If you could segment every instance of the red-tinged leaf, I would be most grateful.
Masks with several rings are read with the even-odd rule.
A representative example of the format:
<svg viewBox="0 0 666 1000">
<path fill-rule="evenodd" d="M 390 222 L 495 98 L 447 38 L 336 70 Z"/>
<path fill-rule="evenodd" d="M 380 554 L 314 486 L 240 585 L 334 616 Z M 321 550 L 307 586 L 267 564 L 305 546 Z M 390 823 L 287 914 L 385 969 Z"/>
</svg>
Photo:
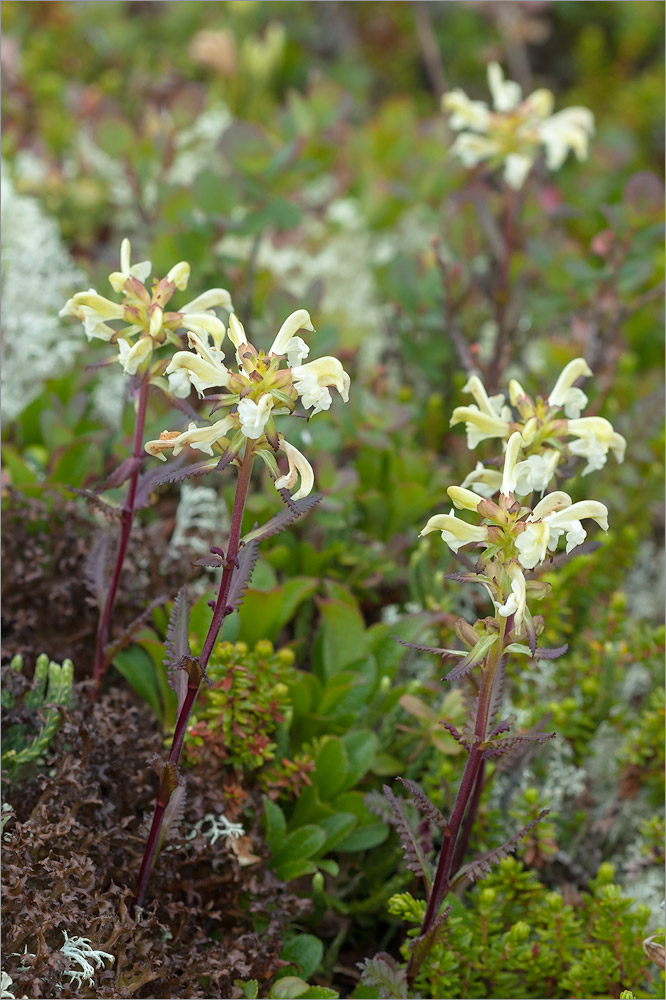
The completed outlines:
<svg viewBox="0 0 666 1000">
<path fill-rule="evenodd" d="M 71 492 L 82 497 L 92 509 L 103 514 L 107 517 L 112 518 L 119 518 L 122 513 L 121 508 L 112 506 L 92 492 L 86 489 L 76 488 L 69 485 L 66 488 Z"/>
<path fill-rule="evenodd" d="M 101 531 L 96 537 L 91 550 L 86 560 L 84 573 L 86 582 L 95 598 L 100 611 L 104 606 L 109 584 L 108 560 L 109 534 Z"/>
<path fill-rule="evenodd" d="M 404 646 L 418 651 L 430 653 L 442 656 L 441 657 L 454 655 L 446 649 L 415 644 L 402 639 L 397 636 L 391 636 L 391 638 Z"/>
<path fill-rule="evenodd" d="M 410 944 L 411 957 L 412 965 L 418 969 L 423 963 L 425 959 L 431 950 L 443 937 L 445 932 L 446 926 L 452 907 L 450 906 L 437 916 L 430 928 L 426 933 L 415 938 Z"/>
<path fill-rule="evenodd" d="M 506 755 L 510 753 L 519 746 L 527 742 L 534 742 L 542 744 L 556 736 L 555 732 L 551 733 L 537 733 L 519 734 L 498 739 L 494 739 L 488 743 L 483 744 L 484 749 L 482 753 L 483 759 L 492 759 Z"/>
<path fill-rule="evenodd" d="M 315 506 L 322 500 L 322 494 L 312 494 L 307 497 L 291 502 L 286 509 L 277 514 L 262 526 L 255 528 L 246 535 L 243 540 L 247 543 L 255 540 L 260 541 L 276 535 L 289 526 Z"/>
<path fill-rule="evenodd" d="M 490 851 L 461 868 L 455 877 L 455 882 L 459 882 L 464 877 L 473 882 L 480 879 L 484 879 L 494 865 L 515 851 L 521 840 L 551 811 L 546 809 L 541 811 L 538 817 L 526 825 L 512 838 L 499 848 Z"/>
<path fill-rule="evenodd" d="M 426 889 L 430 892 L 433 877 L 432 868 L 424 853 L 417 837 L 404 813 L 401 802 L 394 796 L 388 785 L 383 785 L 383 792 L 391 807 L 392 813 L 390 821 L 397 831 L 406 859 L 407 868 L 424 879 Z"/>
<path fill-rule="evenodd" d="M 445 679 L 449 681 L 454 681 L 459 679 L 469 673 L 478 665 L 483 662 L 491 649 L 499 640 L 499 634 L 484 635 L 476 644 L 446 676 Z"/>
<path fill-rule="evenodd" d="M 230 463 L 238 456 L 238 449 L 232 449 L 231 447 L 227 447 L 217 463 L 214 467 L 215 472 L 220 472 L 227 468 Z"/>
<path fill-rule="evenodd" d="M 176 693 L 178 702 L 177 709 L 179 715 L 186 696 L 188 683 L 187 672 L 181 668 L 177 669 L 183 658 L 190 655 L 189 630 L 190 605 L 186 586 L 183 586 L 176 595 L 167 627 L 164 664 L 168 670 L 167 679 L 170 686 Z"/>
<path fill-rule="evenodd" d="M 488 582 L 486 578 L 478 574 L 469 572 L 470 573 L 460 573 L 456 572 L 454 573 L 446 574 L 445 579 L 461 583 L 473 583 L 484 584 Z"/>
<path fill-rule="evenodd" d="M 539 659 L 556 659 L 565 654 L 568 650 L 568 645 L 566 643 L 561 646 L 552 648 L 544 647 L 537 647 L 536 653 L 534 654 L 534 658 Z"/>
<path fill-rule="evenodd" d="M 212 554 L 201 558 L 192 563 L 192 565 L 207 568 L 219 568 L 225 566 L 225 560 L 220 556 Z"/>
<path fill-rule="evenodd" d="M 170 483 L 176 483 L 184 481 L 191 478 L 205 475 L 215 469 L 215 459 L 209 459 L 207 460 L 191 464 L 183 467 L 175 462 L 169 463 L 167 467 L 164 467 L 160 470 L 154 470 L 151 476 L 151 482 L 148 492 L 152 492 L 157 487 Z"/>
<path fill-rule="evenodd" d="M 421 813 L 429 819 L 434 825 L 445 833 L 445 835 L 450 836 L 450 831 L 449 826 L 444 816 L 441 812 L 417 784 L 398 775 L 398 779 L 408 791 L 414 803 Z"/>
<path fill-rule="evenodd" d="M 144 508 L 149 506 L 151 502 L 151 495 L 160 483 L 161 478 L 164 476 L 166 469 L 173 471 L 182 468 L 185 462 L 185 455 L 180 455 L 165 467 L 160 465 L 145 472 L 141 473 L 138 479 L 134 506 L 135 510 Z"/>
<path fill-rule="evenodd" d="M 227 600 L 227 609 L 238 609 L 241 604 L 249 583 L 258 558 L 259 543 L 256 539 L 241 546 L 238 557 L 238 566 L 234 571 Z"/>
<path fill-rule="evenodd" d="M 515 716 L 511 716 L 506 719 L 501 721 L 493 728 L 489 734 L 489 739 L 499 735 L 504 732 L 508 732 L 516 718 Z"/>
<path fill-rule="evenodd" d="M 142 460 L 140 458 L 128 457 L 121 462 L 112 472 L 103 483 L 95 488 L 95 493 L 98 494 L 106 490 L 120 487 L 123 483 L 129 479 L 132 475 L 141 465 Z"/>
</svg>

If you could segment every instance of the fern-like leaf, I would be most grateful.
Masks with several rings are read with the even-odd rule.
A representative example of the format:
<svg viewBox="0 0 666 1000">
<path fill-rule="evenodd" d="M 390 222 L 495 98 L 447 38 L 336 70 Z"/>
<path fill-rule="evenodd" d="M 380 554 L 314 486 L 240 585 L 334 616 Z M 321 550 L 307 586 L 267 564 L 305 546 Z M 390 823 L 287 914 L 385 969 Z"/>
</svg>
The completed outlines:
<svg viewBox="0 0 666 1000">
<path fill-rule="evenodd" d="M 364 985 L 373 989 L 377 989 L 382 997 L 388 1000 L 408 1000 L 408 985 L 406 971 L 394 958 L 387 954 L 380 952 L 372 958 L 366 959 L 361 963 L 357 963 L 362 972 L 361 979 Z"/>
<path fill-rule="evenodd" d="M 378 790 L 374 789 L 365 794 L 363 798 L 364 804 L 369 811 L 386 823 L 391 823 L 393 816 L 393 812 L 391 807 L 385 797 Z"/>
<path fill-rule="evenodd" d="M 122 461 L 110 474 L 105 481 L 96 487 L 94 492 L 98 494 L 110 489 L 118 488 L 131 477 L 134 472 L 141 464 L 141 459 L 130 456 Z"/>
<path fill-rule="evenodd" d="M 240 607 L 258 558 L 259 541 L 256 539 L 240 547 L 238 558 L 238 565 L 233 575 L 227 599 L 227 613 Z"/>
<path fill-rule="evenodd" d="M 92 594 L 95 598 L 100 612 L 104 605 L 109 584 L 108 558 L 109 534 L 103 531 L 98 534 L 86 559 L 84 570 L 84 578 Z"/>
<path fill-rule="evenodd" d="M 418 969 L 423 963 L 428 954 L 431 950 L 444 936 L 448 919 L 452 908 L 449 906 L 439 914 L 428 931 L 424 934 L 417 937 L 410 943 L 410 948 L 411 954 L 410 959 L 413 965 Z"/>
<path fill-rule="evenodd" d="M 322 500 L 322 494 L 313 494 L 296 501 L 292 501 L 286 508 L 263 525 L 250 531 L 243 539 L 246 543 L 256 540 L 260 541 L 271 537 L 279 533 L 306 513 Z"/>
<path fill-rule="evenodd" d="M 516 834 L 500 847 L 488 852 L 461 868 L 454 879 L 457 883 L 463 876 L 472 882 L 485 878 L 494 865 L 515 851 L 521 840 L 551 811 L 547 809 L 541 811 L 538 817 L 528 823 Z"/>
<path fill-rule="evenodd" d="M 446 836 L 450 836 L 450 830 L 447 821 L 444 816 L 440 811 L 418 785 L 411 781 L 398 776 L 398 779 L 407 790 L 419 811 L 430 820 L 433 825 L 443 831 Z"/>
<path fill-rule="evenodd" d="M 447 649 L 415 644 L 402 639 L 397 636 L 391 636 L 391 638 L 406 647 L 422 652 L 432 653 L 443 657 L 447 655 L 452 655 Z"/>
<path fill-rule="evenodd" d="M 86 489 L 78 488 L 68 485 L 67 489 L 71 492 L 83 498 L 91 509 L 109 518 L 119 518 L 122 513 L 121 508 L 113 506 L 103 500 L 95 493 Z"/>
<path fill-rule="evenodd" d="M 415 833 L 412 829 L 400 802 L 388 786 L 384 784 L 383 792 L 391 807 L 392 813 L 390 821 L 397 832 L 405 855 L 407 868 L 424 879 L 427 890 L 430 891 L 433 877 L 432 868 L 424 853 Z"/>
<path fill-rule="evenodd" d="M 520 734 L 492 740 L 484 748 L 482 753 L 483 759 L 494 759 L 509 754 L 517 747 L 527 742 L 533 742 L 542 744 L 556 736 L 555 732 L 551 733 Z"/>
<path fill-rule="evenodd" d="M 161 470 L 155 470 L 155 474 L 152 478 L 152 489 L 168 483 L 178 483 L 194 477 L 205 475 L 216 468 L 216 461 L 214 458 L 203 461 L 176 468 L 174 463 L 170 463 Z"/>
<path fill-rule="evenodd" d="M 183 586 L 176 595 L 167 627 L 164 664 L 168 669 L 167 677 L 168 683 L 176 693 L 178 704 L 177 710 L 179 714 L 186 696 L 188 683 L 187 672 L 180 666 L 184 657 L 189 656 L 191 652 L 189 641 L 189 625 L 190 605 L 186 586 Z"/>
</svg>

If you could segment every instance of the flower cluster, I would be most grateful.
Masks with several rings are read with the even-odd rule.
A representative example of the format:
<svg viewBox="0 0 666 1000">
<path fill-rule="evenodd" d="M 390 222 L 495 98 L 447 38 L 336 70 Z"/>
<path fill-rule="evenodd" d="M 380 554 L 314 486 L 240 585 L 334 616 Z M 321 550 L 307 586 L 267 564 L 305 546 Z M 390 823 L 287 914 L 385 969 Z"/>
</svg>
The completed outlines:
<svg viewBox="0 0 666 1000">
<path fill-rule="evenodd" d="M 228 336 L 235 350 L 236 370 L 229 369 L 224 362 L 223 342 L 227 332 L 218 319 L 213 329 L 210 323 L 189 322 L 188 341 L 192 351 L 176 351 L 166 370 L 173 395 L 188 395 L 192 384 L 202 398 L 206 389 L 222 389 L 221 393 L 205 397 L 214 401 L 217 408 L 228 407 L 232 411 L 214 423 L 199 427 L 192 423 L 185 432 L 164 431 L 159 439 L 147 442 L 145 448 L 148 453 L 165 461 L 163 452 L 171 450 L 176 457 L 187 445 L 209 455 L 226 455 L 227 460 L 233 461 L 249 439 L 255 452 L 265 462 L 274 478 L 277 489 L 294 489 L 300 476 L 300 487 L 292 498 L 299 499 L 310 494 L 314 483 L 313 471 L 306 458 L 277 431 L 273 417 L 294 412 L 299 399 L 304 408 L 315 414 L 330 407 L 332 398 L 329 387 L 334 386 L 344 401 L 348 401 L 350 380 L 337 358 L 327 356 L 302 365 L 310 349 L 297 332 L 314 330 L 309 314 L 301 308 L 285 320 L 268 352 L 257 350 L 250 342 L 240 321 L 232 314 L 229 321 Z M 278 451 L 285 453 L 289 471 L 282 476 L 274 458 Z"/>
<path fill-rule="evenodd" d="M 578 358 L 565 367 L 548 399 L 532 400 L 515 381 L 510 386 L 511 400 L 520 412 L 521 421 L 515 421 L 502 396 L 488 397 L 479 379 L 473 376 L 466 386 L 479 405 L 454 409 L 452 424 L 467 421 L 470 448 L 485 438 L 507 438 L 502 472 L 479 467 L 458 486 L 450 486 L 447 491 L 452 507 L 449 513 L 431 516 L 420 535 L 438 531 L 453 553 L 469 543 L 482 550 L 474 573 L 464 575 L 465 580 L 483 585 L 492 599 L 496 614 L 471 626 L 460 620 L 457 632 L 472 652 L 450 651 L 466 657 L 466 666 L 481 661 L 495 643 L 503 641 L 507 650 L 535 655 L 537 634 L 544 628 L 540 618 L 533 617 L 528 606 L 528 595 L 538 600 L 545 595 L 548 585 L 538 580 L 526 580 L 524 571 L 536 568 L 557 550 L 560 541 L 564 536 L 567 554 L 583 543 L 587 534 L 582 521 L 593 520 L 604 530 L 608 530 L 608 509 L 598 500 L 585 500 L 574 503 L 568 493 L 558 490 L 546 494 L 532 506 L 521 503 L 517 496 L 546 490 L 563 452 L 582 454 L 575 446 L 589 437 L 604 458 L 610 447 L 622 458 L 626 443 L 603 418 L 580 418 L 578 414 L 587 401 L 581 390 L 572 385 L 578 376 L 591 374 L 584 360 Z M 455 515 L 457 510 L 473 512 L 481 517 L 481 523 L 471 523 Z M 577 415 L 566 420 L 555 416 L 560 407 Z M 572 446 L 565 443 L 567 434 L 577 437 Z M 587 450 L 588 468 L 596 468 Z M 531 451 L 527 458 L 520 458 L 527 448 Z M 499 490 L 497 501 L 490 499 Z"/>
<path fill-rule="evenodd" d="M 521 86 L 505 78 L 498 63 L 492 61 L 487 68 L 488 83 L 493 102 L 492 111 L 484 101 L 472 100 L 459 88 L 442 95 L 442 108 L 450 113 L 449 126 L 459 133 L 450 151 L 469 169 L 486 160 L 491 167 L 504 167 L 504 178 L 509 187 L 519 190 L 523 185 L 542 146 L 544 150 L 547 168 L 553 171 L 561 168 L 570 150 L 581 160 L 587 157 L 589 136 L 595 131 L 593 114 L 584 107 L 569 107 L 553 115 L 554 96 L 548 89 L 540 89 L 523 99 Z"/>
<path fill-rule="evenodd" d="M 117 303 L 99 294 L 93 289 L 77 293 L 69 299 L 60 312 L 60 316 L 73 316 L 81 320 L 89 341 L 94 338 L 115 344 L 118 348 L 118 360 L 127 375 L 148 373 L 155 348 L 167 342 L 182 347 L 181 337 L 175 333 L 179 329 L 205 329 L 214 337 L 224 336 L 224 326 L 212 311 L 216 307 L 232 309 L 230 292 L 220 288 L 208 290 L 176 311 L 166 311 L 166 307 L 176 291 L 186 289 L 189 279 L 191 266 L 186 262 L 178 262 L 161 281 L 154 278 L 150 292 L 145 284 L 151 273 L 151 262 L 147 260 L 131 265 L 131 247 L 128 239 L 123 239 L 120 253 L 120 270 L 109 274 L 109 282 L 116 293 L 122 293 L 124 301 Z M 158 381 L 166 364 L 161 360 L 150 370 L 151 380 Z M 123 325 L 115 329 L 111 324 L 117 320 Z"/>
<path fill-rule="evenodd" d="M 480 379 L 472 375 L 463 389 L 475 398 L 475 404 L 455 408 L 450 422 L 452 426 L 465 422 L 468 446 L 472 450 L 483 440 L 494 438 L 507 442 L 512 439 L 517 442 L 513 461 L 505 467 L 504 475 L 479 463 L 461 485 L 485 497 L 491 497 L 499 490 L 525 496 L 532 492 L 544 493 L 559 467 L 568 458 L 585 458 L 584 475 L 604 467 L 610 450 L 619 462 L 623 461 L 627 442 L 605 418 L 579 416 L 588 402 L 585 393 L 573 384 L 581 377 L 593 374 L 584 359 L 578 357 L 565 366 L 548 398 L 532 399 L 515 379 L 509 382 L 509 401 L 519 414 L 517 420 L 502 394 L 489 397 Z"/>
</svg>

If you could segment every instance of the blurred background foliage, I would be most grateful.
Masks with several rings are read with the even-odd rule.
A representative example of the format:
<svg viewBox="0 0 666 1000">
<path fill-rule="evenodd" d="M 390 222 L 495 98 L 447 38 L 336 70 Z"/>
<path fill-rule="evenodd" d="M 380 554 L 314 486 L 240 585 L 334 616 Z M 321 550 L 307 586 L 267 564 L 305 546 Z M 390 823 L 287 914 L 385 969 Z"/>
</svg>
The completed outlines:
<svg viewBox="0 0 666 1000">
<path fill-rule="evenodd" d="M 377 942 L 377 920 L 389 948 L 400 925 L 385 915 L 388 897 L 412 882 L 398 866 L 398 843 L 362 798 L 399 772 L 420 781 L 444 810 L 460 773 L 460 756 L 437 720 L 460 717 L 462 701 L 439 682 L 440 663 L 390 643 L 390 634 L 448 646 L 454 616 L 485 614 L 483 600 L 443 580 L 458 565 L 444 546 L 417 541 L 418 530 L 476 461 L 448 420 L 465 380 L 450 333 L 450 298 L 473 284 L 453 319 L 482 369 L 493 355 L 492 294 L 484 295 L 501 190 L 471 177 L 446 153 L 452 141 L 438 98 L 454 86 L 485 100 L 485 65 L 495 58 L 524 89 L 551 88 L 558 108 L 579 103 L 593 110 L 597 128 L 586 163 L 569 160 L 555 176 L 538 172 L 524 192 L 520 239 L 511 263 L 516 325 L 502 385 L 513 375 L 531 392 L 547 392 L 566 361 L 584 354 L 594 368 L 589 412 L 607 416 L 628 440 L 627 460 L 571 484 L 572 497 L 594 496 L 610 506 L 611 530 L 599 550 L 547 575 L 554 588 L 544 605 L 547 645 L 571 644 L 567 658 L 512 674 L 511 706 L 527 728 L 549 715 L 562 736 L 510 775 L 497 770 L 474 845 L 485 851 L 538 811 L 531 790 L 555 813 L 525 859 L 571 903 L 606 859 L 654 913 L 663 888 L 657 817 L 663 780 L 661 676 L 663 671 L 663 403 L 663 4 L 656 2 L 318 2 L 6 2 L 2 3 L 4 388 L 3 501 L 6 507 L 7 654 L 74 656 L 77 680 L 90 674 L 84 651 L 94 634 L 94 608 L 82 607 L 77 636 L 69 639 L 28 613 L 37 568 L 68 604 L 67 575 L 82 579 L 97 523 L 81 510 L 63 527 L 57 505 L 74 505 L 67 486 L 92 488 L 130 451 L 133 416 L 120 370 L 87 367 L 109 353 L 56 315 L 70 292 L 93 284 L 103 295 L 123 237 L 161 273 L 183 258 L 193 267 L 187 299 L 211 286 L 227 287 L 253 341 L 266 346 L 289 310 L 307 308 L 316 326 L 313 355 L 337 354 L 353 375 L 351 401 L 307 425 L 294 440 L 312 462 L 323 501 L 302 524 L 265 544 L 242 614 L 228 620 L 222 637 L 234 645 L 241 694 L 223 690 L 202 703 L 191 760 L 212 746 L 228 771 L 230 809 L 242 811 L 245 785 L 268 795 L 267 833 L 285 878 L 321 873 L 311 930 L 326 912 L 324 972 L 331 980 L 340 950 L 362 957 Z M 173 595 L 184 581 L 198 591 L 191 629 L 201 642 L 213 578 L 190 563 L 223 537 L 234 486 L 230 475 L 220 482 L 162 490 L 137 524 L 135 563 L 123 583 L 118 619 L 129 622 L 148 589 Z M 167 613 L 160 609 L 116 664 L 168 731 L 174 706 L 161 663 Z M 244 706 L 236 734 L 263 712 L 262 745 L 225 751 L 214 717 L 233 727 L 234 704 Z M 248 504 L 247 527 L 273 514 L 280 503 L 267 476 Z M 146 438 L 186 420 L 152 395 Z M 257 661 L 277 693 L 269 712 L 247 678 L 257 676 Z M 286 850 L 298 830 L 310 831 L 309 854 Z M 436 254 L 444 256 L 457 288 L 444 289 Z M 263 663 L 261 641 L 291 648 Z M 347 774 L 333 797 L 328 775 Z"/>
</svg>

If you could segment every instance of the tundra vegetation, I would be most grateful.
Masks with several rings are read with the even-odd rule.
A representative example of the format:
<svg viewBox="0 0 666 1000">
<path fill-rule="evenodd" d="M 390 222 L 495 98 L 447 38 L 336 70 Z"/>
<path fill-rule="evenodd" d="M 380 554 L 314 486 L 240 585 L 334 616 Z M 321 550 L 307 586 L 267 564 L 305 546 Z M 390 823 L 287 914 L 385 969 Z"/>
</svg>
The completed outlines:
<svg viewBox="0 0 666 1000">
<path fill-rule="evenodd" d="M 3 635 L 2 685 L 3 997 L 240 998 L 655 998 L 664 997 L 663 368 L 663 5 L 539 3 L 3 3 Z"/>
</svg>

